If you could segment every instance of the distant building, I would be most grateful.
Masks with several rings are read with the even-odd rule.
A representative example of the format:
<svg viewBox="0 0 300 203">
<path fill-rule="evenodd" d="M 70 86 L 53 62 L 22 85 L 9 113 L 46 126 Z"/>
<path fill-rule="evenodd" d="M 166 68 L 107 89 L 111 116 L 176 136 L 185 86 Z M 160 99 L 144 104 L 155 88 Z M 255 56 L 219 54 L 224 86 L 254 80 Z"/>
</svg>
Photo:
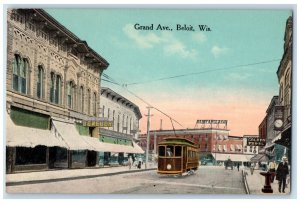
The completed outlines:
<svg viewBox="0 0 300 203">
<path fill-rule="evenodd" d="M 141 113 L 138 106 L 133 103 L 119 94 L 110 89 L 111 88 L 103 87 L 101 88 L 100 105 L 101 111 L 100 113 L 101 117 L 106 119 L 112 122 L 112 127 L 100 127 L 100 142 L 115 144 L 116 148 L 120 149 L 124 148 L 123 152 L 116 153 L 108 152 L 100 153 L 100 160 L 104 165 L 109 164 L 117 163 L 121 163 L 131 154 L 141 152 L 141 149 L 136 149 L 136 148 L 140 148 L 135 143 L 136 138 L 138 137 L 139 131 L 139 121 L 142 117 Z M 134 145 L 136 150 L 131 151 L 131 152 L 125 149 L 124 146 L 129 146 Z"/>
<path fill-rule="evenodd" d="M 258 129 L 259 133 L 259 138 L 263 139 L 267 139 L 267 117 L 266 115 L 260 124 Z"/>
<path fill-rule="evenodd" d="M 257 146 L 250 146 L 247 144 L 248 140 L 248 138 L 259 138 L 259 136 L 257 135 L 244 135 L 243 138 L 243 153 L 245 154 L 249 154 L 254 155 L 258 154 L 259 150 L 259 147 Z"/>
<path fill-rule="evenodd" d="M 165 130 L 160 130 L 150 131 L 149 147 L 150 153 L 157 153 L 157 144 L 166 138 L 171 137 L 177 137 L 184 138 L 188 139 L 192 141 L 198 146 L 200 154 L 200 160 L 208 163 L 223 162 L 229 158 L 233 160 L 233 161 L 248 162 L 251 157 L 247 157 L 242 154 L 243 146 L 242 137 L 230 136 L 230 130 L 226 129 L 210 128 L 196 128 L 194 129 L 187 129 Z M 141 134 L 139 137 L 140 141 L 140 145 L 145 151 L 147 146 L 147 134 Z"/>
<path fill-rule="evenodd" d="M 293 19 L 290 15 L 286 22 L 286 25 L 284 39 L 284 53 L 277 71 L 277 75 L 279 84 L 279 90 L 278 105 L 282 108 L 279 110 L 278 108 L 276 120 L 277 118 L 278 122 L 275 122 L 281 125 L 277 127 L 280 132 L 279 132 L 277 136 L 273 139 L 273 143 L 277 143 L 286 147 L 286 154 L 290 160 L 291 156 L 290 155 L 290 151 L 292 140 L 291 132 L 292 120 L 292 45 Z"/>
</svg>

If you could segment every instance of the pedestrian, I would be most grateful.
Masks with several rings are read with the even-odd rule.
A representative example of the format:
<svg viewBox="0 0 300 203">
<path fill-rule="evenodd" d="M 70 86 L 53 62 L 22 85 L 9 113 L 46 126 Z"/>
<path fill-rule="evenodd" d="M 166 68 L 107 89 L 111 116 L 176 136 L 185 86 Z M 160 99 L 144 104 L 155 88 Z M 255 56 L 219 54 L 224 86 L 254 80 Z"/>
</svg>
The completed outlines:
<svg viewBox="0 0 300 203">
<path fill-rule="evenodd" d="M 133 162 L 132 158 L 130 157 L 132 156 L 129 156 L 128 163 L 129 169 L 131 169 Z"/>
<path fill-rule="evenodd" d="M 240 163 L 238 161 L 237 166 L 238 171 L 239 171 Z"/>
<path fill-rule="evenodd" d="M 250 170 L 252 176 L 254 172 L 254 163 L 251 163 Z"/>
<path fill-rule="evenodd" d="M 268 170 L 271 174 L 272 173 L 271 179 L 271 183 L 275 182 L 274 181 L 274 180 L 276 173 L 275 174 L 276 170 L 276 165 L 274 160 L 270 162 L 268 166 Z"/>
<path fill-rule="evenodd" d="M 282 162 L 280 162 L 277 168 L 276 173 L 276 180 L 278 180 L 279 186 L 278 190 L 279 190 L 280 194 L 282 190 L 283 193 L 285 193 L 286 182 L 286 178 L 289 173 L 289 169 L 287 159 L 288 158 L 284 156 L 282 159 Z"/>
<path fill-rule="evenodd" d="M 142 163 L 142 159 L 143 158 L 139 157 L 138 162 L 138 169 L 141 169 Z"/>
</svg>

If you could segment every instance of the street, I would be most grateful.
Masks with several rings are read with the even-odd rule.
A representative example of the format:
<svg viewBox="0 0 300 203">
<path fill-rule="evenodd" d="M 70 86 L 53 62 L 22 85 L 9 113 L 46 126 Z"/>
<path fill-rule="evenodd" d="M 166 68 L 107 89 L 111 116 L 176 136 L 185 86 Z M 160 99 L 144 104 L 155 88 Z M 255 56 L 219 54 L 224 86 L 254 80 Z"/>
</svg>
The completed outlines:
<svg viewBox="0 0 300 203">
<path fill-rule="evenodd" d="M 93 178 L 43 183 L 13 186 L 7 186 L 5 190 L 9 193 L 76 193 L 85 194 L 89 193 L 94 194 L 245 194 L 244 185 L 243 186 L 241 171 L 233 170 L 226 170 L 222 167 L 215 167 L 203 166 L 193 175 L 176 177 L 172 176 L 158 175 L 155 170 L 135 173 L 123 174 Z"/>
</svg>

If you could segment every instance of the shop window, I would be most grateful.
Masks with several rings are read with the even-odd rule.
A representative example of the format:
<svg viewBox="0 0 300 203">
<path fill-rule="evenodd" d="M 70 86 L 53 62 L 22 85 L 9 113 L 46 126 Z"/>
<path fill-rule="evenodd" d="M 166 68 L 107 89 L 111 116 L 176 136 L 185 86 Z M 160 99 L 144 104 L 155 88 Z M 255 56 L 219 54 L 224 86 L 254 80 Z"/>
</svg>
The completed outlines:
<svg viewBox="0 0 300 203">
<path fill-rule="evenodd" d="M 45 164 L 46 162 L 46 151 L 47 147 L 43 146 L 38 146 L 34 148 L 18 147 L 16 149 L 16 160 L 15 164 L 17 165 L 21 165 L 38 164 Z"/>
<path fill-rule="evenodd" d="M 86 151 L 84 150 L 75 150 L 77 151 L 72 151 L 72 162 L 75 163 L 82 163 L 84 164 L 86 160 Z"/>
<path fill-rule="evenodd" d="M 16 53 L 13 62 L 13 89 L 16 91 L 26 94 L 27 92 L 27 73 L 29 68 L 29 64 L 27 59 L 19 57 L 21 56 L 17 54 Z"/>
</svg>

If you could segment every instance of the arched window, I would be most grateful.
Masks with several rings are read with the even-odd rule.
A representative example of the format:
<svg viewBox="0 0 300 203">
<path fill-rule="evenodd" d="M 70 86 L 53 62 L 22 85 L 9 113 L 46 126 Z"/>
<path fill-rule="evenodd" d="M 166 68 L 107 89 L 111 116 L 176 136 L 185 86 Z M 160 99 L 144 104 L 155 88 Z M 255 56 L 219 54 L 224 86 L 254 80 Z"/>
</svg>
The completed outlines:
<svg viewBox="0 0 300 203">
<path fill-rule="evenodd" d="M 43 98 L 43 90 L 44 80 L 43 82 L 44 75 L 44 71 L 42 66 L 40 65 L 38 65 L 37 83 L 37 97 L 41 99 L 42 98 Z"/>
<path fill-rule="evenodd" d="M 83 114 L 84 110 L 84 90 L 82 85 L 80 88 L 80 92 L 79 99 L 80 97 L 80 102 L 79 107 L 80 105 L 80 110 Z"/>
<path fill-rule="evenodd" d="M 55 77 L 55 75 L 52 71 L 50 74 L 50 102 L 54 102 L 54 94 L 55 96 L 54 91 Z"/>
<path fill-rule="evenodd" d="M 91 114 L 90 107 L 91 97 L 90 90 L 89 88 L 87 91 L 87 96 L 88 100 L 87 101 L 87 105 L 88 109 L 87 110 L 89 116 Z"/>
<path fill-rule="evenodd" d="M 115 130 L 115 110 L 113 110 L 113 130 Z"/>
<path fill-rule="evenodd" d="M 27 59 L 19 57 L 21 56 L 17 54 L 16 53 L 13 62 L 13 89 L 16 91 L 26 94 L 27 92 L 27 72 L 29 68 L 29 64 Z"/>
<path fill-rule="evenodd" d="M 58 104 L 60 104 L 61 98 L 61 78 L 58 74 L 57 76 L 54 72 L 51 72 L 50 75 L 50 102 Z"/>
<path fill-rule="evenodd" d="M 67 89 L 67 103 L 69 108 L 73 109 L 74 107 L 74 84 L 71 80 L 68 84 Z"/>
<path fill-rule="evenodd" d="M 96 94 L 94 91 L 93 98 L 93 115 L 96 116 L 97 110 L 96 105 L 97 107 L 97 101 L 96 103 L 97 99 Z"/>
<path fill-rule="evenodd" d="M 55 92 L 55 103 L 58 104 L 59 104 L 61 99 L 60 100 L 61 96 L 61 77 L 58 75 L 56 75 L 56 79 Z"/>
</svg>

